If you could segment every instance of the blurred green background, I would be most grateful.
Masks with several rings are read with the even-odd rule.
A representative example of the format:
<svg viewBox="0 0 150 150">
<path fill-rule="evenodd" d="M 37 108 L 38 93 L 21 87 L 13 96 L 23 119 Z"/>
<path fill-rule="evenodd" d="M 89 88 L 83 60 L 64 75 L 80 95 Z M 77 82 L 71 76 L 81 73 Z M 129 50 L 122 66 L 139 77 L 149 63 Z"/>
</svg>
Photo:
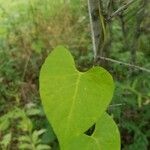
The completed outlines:
<svg viewBox="0 0 150 150">
<path fill-rule="evenodd" d="M 93 64 L 93 56 L 88 8 L 86 0 L 10 0 L 0 0 L 0 150 L 35 150 L 58 149 L 58 142 L 46 118 L 41 105 L 38 89 L 38 80 L 40 67 L 48 54 L 54 48 L 59 45 L 63 45 L 70 49 L 75 59 L 77 68 L 84 71 L 90 68 Z M 122 150 L 150 150 L 150 73 L 108 61 L 104 61 L 101 65 L 109 71 L 114 78 L 116 87 L 113 99 L 108 109 L 108 111 L 114 118 L 121 132 Z M 108 22 L 110 33 L 110 40 L 107 47 L 107 52 L 104 56 L 120 61 L 130 63 L 150 69 L 150 12 L 150 3 L 146 0 L 135 0 L 125 11 Z M 104 14 L 108 14 L 108 7 L 111 3 L 111 12 L 113 12 L 126 3 L 126 0 L 104 0 Z"/>
</svg>

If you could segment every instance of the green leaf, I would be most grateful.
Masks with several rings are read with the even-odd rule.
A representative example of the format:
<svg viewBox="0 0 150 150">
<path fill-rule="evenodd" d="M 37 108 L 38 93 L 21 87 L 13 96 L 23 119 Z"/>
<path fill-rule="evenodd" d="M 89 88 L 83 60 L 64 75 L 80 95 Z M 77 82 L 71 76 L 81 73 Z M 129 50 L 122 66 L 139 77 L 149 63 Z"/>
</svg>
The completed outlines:
<svg viewBox="0 0 150 150">
<path fill-rule="evenodd" d="M 33 128 L 33 126 L 31 120 L 27 117 L 26 117 L 22 118 L 22 120 L 20 122 L 19 126 L 23 131 L 27 131 L 31 132 Z"/>
<path fill-rule="evenodd" d="M 64 150 L 75 150 L 79 149 L 86 150 L 120 150 L 120 135 L 117 126 L 113 120 L 109 115 L 105 113 L 99 120 L 96 124 L 96 127 L 94 132 L 92 136 L 88 136 L 84 134 L 80 136 L 76 137 L 75 138 L 68 142 L 68 145 L 65 145 Z"/>
<path fill-rule="evenodd" d="M 10 124 L 10 122 L 6 115 L 5 114 L 3 118 L 2 116 L 0 119 L 0 132 L 3 131 L 7 130 L 9 128 Z M 7 118 L 4 118 L 5 116 Z"/>
<path fill-rule="evenodd" d="M 46 115 L 54 130 L 57 136 L 61 146 L 70 139 L 81 135 L 95 123 L 97 122 L 102 115 L 106 109 L 108 105 L 111 100 L 113 94 L 114 86 L 113 80 L 110 74 L 104 69 L 100 67 L 92 67 L 89 71 L 85 72 L 80 72 L 76 69 L 74 61 L 69 51 L 62 47 L 58 47 L 48 56 L 45 62 L 42 67 L 40 75 L 40 93 L 43 105 Z"/>
<path fill-rule="evenodd" d="M 35 130 L 32 135 L 32 140 L 34 143 L 38 143 L 41 142 L 41 139 L 39 139 L 39 135 L 40 136 L 47 131 L 45 130 L 47 129 L 43 129 L 39 130 Z"/>
<path fill-rule="evenodd" d="M 120 150 L 120 134 L 118 128 L 116 124 L 113 120 L 112 117 L 110 117 L 107 113 L 103 113 L 105 114 L 100 118 L 96 124 L 96 128 L 94 134 L 91 136 L 94 137 L 99 143 L 100 146 L 101 144 L 101 149 L 104 150 Z"/>
<path fill-rule="evenodd" d="M 0 143 L 1 144 L 7 149 L 7 147 L 10 143 L 11 141 L 12 135 L 13 134 L 9 133 L 5 135 L 4 136 L 1 142 Z"/>
<path fill-rule="evenodd" d="M 26 112 L 28 116 L 32 116 L 41 115 L 42 113 L 40 109 L 36 108 L 30 108 L 32 109 L 28 109 Z"/>
<path fill-rule="evenodd" d="M 28 149 L 26 150 L 31 150 L 32 146 L 31 148 L 31 144 L 25 143 L 19 145 L 19 149 L 23 150 Z"/>
<path fill-rule="evenodd" d="M 48 145 L 41 144 L 37 146 L 36 149 L 39 150 L 50 150 L 52 148 Z"/>
<path fill-rule="evenodd" d="M 25 135 L 20 137 L 19 138 L 20 143 L 21 142 L 25 142 L 30 143 L 31 142 L 31 138 L 29 136 Z"/>
<path fill-rule="evenodd" d="M 43 129 L 39 130 L 35 130 L 33 133 L 33 137 L 38 137 L 47 131 L 45 130 L 47 129 Z"/>
</svg>

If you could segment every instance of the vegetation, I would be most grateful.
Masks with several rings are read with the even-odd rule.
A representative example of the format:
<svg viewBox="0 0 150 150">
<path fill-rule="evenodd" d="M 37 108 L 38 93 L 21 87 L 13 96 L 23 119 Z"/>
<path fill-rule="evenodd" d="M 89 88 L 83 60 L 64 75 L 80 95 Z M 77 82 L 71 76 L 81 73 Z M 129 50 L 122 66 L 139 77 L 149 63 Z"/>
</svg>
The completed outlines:
<svg viewBox="0 0 150 150">
<path fill-rule="evenodd" d="M 76 68 L 72 57 L 68 51 L 62 47 L 58 47 L 49 55 L 42 67 L 40 75 L 40 94 L 42 99 L 42 103 L 47 117 L 52 126 L 59 141 L 60 146 L 62 150 L 70 150 L 83 149 L 88 150 L 93 149 L 97 150 L 101 149 L 105 150 L 109 149 L 116 150 L 120 150 L 120 138 L 118 130 L 116 125 L 108 114 L 104 113 L 105 110 L 111 99 L 113 94 L 114 86 L 113 81 L 111 75 L 107 71 L 102 68 L 98 67 L 94 67 L 86 72 L 79 72 Z M 90 135 L 86 135 L 85 132 L 93 126 L 95 124 L 95 131 Z M 61 58 L 65 58 L 65 60 Z"/>
<path fill-rule="evenodd" d="M 49 52 L 59 45 L 63 45 L 71 50 L 76 62 L 76 67 L 81 71 L 85 71 L 93 66 L 93 62 L 107 69 L 112 74 L 116 86 L 112 102 L 108 108 L 107 112 L 112 115 L 120 130 L 121 134 L 122 150 L 146 150 L 150 149 L 150 140 L 149 117 L 150 111 L 149 107 L 150 103 L 150 77 L 149 73 L 150 63 L 150 33 L 149 35 L 150 28 L 149 11 L 150 5 L 147 0 L 136 0 L 126 7 L 126 0 L 115 1 L 111 0 L 103 1 L 103 9 L 102 14 L 104 18 L 107 38 L 102 54 L 96 62 L 93 61 L 93 56 L 90 24 L 87 1 L 85 0 L 75 0 L 69 1 L 56 0 L 58 1 L 48 0 L 1 0 L 0 5 L 0 149 L 4 150 L 31 149 L 41 150 L 50 149 L 58 149 L 58 141 L 49 123 L 46 118 L 41 104 L 41 100 L 39 94 L 39 72 L 42 65 Z M 118 13 L 113 13 L 122 8 Z M 142 66 L 142 69 L 135 66 Z"/>
</svg>

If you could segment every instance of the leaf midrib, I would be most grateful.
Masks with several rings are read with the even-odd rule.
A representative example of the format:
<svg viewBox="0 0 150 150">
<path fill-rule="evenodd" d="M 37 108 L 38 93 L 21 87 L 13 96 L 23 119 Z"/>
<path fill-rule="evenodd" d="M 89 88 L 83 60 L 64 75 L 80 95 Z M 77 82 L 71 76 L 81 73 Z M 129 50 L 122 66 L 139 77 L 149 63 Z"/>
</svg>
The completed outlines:
<svg viewBox="0 0 150 150">
<path fill-rule="evenodd" d="M 81 73 L 79 71 L 78 74 L 76 81 L 74 93 L 72 99 L 72 103 L 70 109 L 69 114 L 67 118 L 67 123 L 66 127 L 65 136 L 66 137 L 68 131 L 70 126 L 70 122 L 73 114 L 73 111 L 75 107 L 76 99 L 79 87 L 79 85 L 81 77 Z"/>
<path fill-rule="evenodd" d="M 101 146 L 99 141 L 96 137 L 92 136 L 91 137 L 95 142 L 98 148 L 98 150 L 101 150 Z"/>
</svg>

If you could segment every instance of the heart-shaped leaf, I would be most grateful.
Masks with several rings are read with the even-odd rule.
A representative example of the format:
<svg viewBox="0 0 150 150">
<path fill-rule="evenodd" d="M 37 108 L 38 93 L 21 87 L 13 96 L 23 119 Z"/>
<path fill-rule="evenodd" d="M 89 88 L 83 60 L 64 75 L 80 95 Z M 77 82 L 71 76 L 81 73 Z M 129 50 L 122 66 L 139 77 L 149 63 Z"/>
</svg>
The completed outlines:
<svg viewBox="0 0 150 150">
<path fill-rule="evenodd" d="M 104 69 L 100 67 L 95 67 L 86 72 L 80 72 L 76 69 L 74 61 L 69 51 L 62 47 L 58 47 L 48 56 L 43 65 L 40 74 L 40 93 L 42 101 L 43 106 L 47 117 L 53 128 L 55 133 L 58 138 L 60 145 L 61 145 L 70 139 L 77 136 L 81 135 L 95 123 L 96 123 L 106 109 L 111 99 L 113 94 L 114 86 L 112 78 L 110 74 Z"/>
</svg>

